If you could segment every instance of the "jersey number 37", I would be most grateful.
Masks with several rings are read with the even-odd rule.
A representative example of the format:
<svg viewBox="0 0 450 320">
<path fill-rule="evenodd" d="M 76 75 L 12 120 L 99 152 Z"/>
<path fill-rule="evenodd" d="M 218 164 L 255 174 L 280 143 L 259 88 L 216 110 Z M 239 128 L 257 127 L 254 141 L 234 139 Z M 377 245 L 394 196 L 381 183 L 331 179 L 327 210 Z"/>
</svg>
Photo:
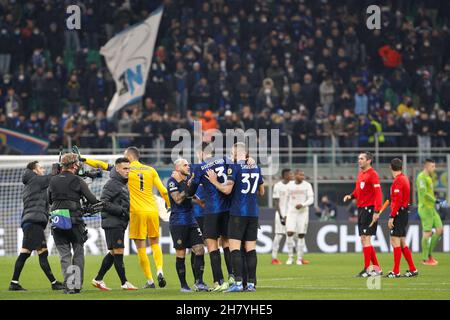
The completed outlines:
<svg viewBox="0 0 450 320">
<path fill-rule="evenodd" d="M 245 194 L 249 193 L 249 192 L 253 194 L 256 192 L 258 184 L 259 178 L 259 173 L 243 173 L 242 176 L 242 183 L 245 184 L 245 190 L 244 187 L 241 191 L 241 193 Z"/>
</svg>

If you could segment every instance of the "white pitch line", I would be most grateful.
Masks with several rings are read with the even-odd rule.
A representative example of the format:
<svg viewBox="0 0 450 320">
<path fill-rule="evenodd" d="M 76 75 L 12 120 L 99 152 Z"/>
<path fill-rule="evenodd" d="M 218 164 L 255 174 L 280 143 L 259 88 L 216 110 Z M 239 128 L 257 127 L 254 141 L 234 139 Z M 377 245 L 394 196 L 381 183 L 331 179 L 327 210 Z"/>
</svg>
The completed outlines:
<svg viewBox="0 0 450 320">
<path fill-rule="evenodd" d="M 325 287 L 303 286 L 298 286 L 294 287 L 284 286 L 257 286 L 258 288 L 283 289 L 287 289 L 296 290 L 300 289 L 311 290 L 344 290 L 342 291 L 349 290 L 369 290 L 371 289 L 365 288 L 361 288 L 339 287 Z M 395 288 L 389 287 L 388 290 L 401 291 L 435 291 L 450 292 L 450 288 L 448 289 L 435 289 L 437 288 L 426 290 L 419 288 Z M 370 290 L 375 292 L 378 290 Z"/>
</svg>

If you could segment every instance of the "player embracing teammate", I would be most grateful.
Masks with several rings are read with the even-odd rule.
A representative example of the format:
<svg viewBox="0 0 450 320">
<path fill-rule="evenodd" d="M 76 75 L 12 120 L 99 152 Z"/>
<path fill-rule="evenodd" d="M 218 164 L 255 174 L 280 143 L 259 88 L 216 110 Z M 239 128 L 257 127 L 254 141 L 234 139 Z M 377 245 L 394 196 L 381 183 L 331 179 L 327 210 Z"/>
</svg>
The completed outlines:
<svg viewBox="0 0 450 320">
<path fill-rule="evenodd" d="M 231 253 L 232 266 L 235 282 L 224 292 L 240 292 L 244 291 L 243 280 L 243 261 L 241 251 L 241 245 L 244 244 L 247 267 L 245 271 L 248 273 L 248 278 L 246 291 L 256 291 L 256 274 L 257 264 L 256 245 L 258 226 L 259 208 L 257 202 L 257 195 L 263 196 L 264 192 L 263 179 L 260 168 L 255 164 L 247 164 L 247 152 L 245 144 L 241 143 L 237 143 L 233 146 L 232 153 L 232 158 L 237 162 L 229 166 L 227 173 L 227 181 L 224 183 L 220 183 L 217 178 L 217 173 L 210 169 L 207 176 L 210 182 L 221 192 L 227 195 L 231 195 L 230 215 L 228 225 L 228 231 L 229 245 Z"/>
</svg>

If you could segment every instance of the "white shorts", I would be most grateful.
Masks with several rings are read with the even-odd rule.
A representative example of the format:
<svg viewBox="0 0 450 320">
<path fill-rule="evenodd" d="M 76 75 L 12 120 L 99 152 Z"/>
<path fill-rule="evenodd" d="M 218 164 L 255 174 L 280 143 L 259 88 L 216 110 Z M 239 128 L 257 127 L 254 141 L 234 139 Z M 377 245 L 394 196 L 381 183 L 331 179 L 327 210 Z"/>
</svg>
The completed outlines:
<svg viewBox="0 0 450 320">
<path fill-rule="evenodd" d="M 308 225 L 309 221 L 309 212 L 302 213 L 292 212 L 287 214 L 286 225 L 286 231 L 289 232 L 294 232 L 298 234 L 306 234 L 307 232 Z"/>
<path fill-rule="evenodd" d="M 281 222 L 280 216 L 277 211 L 275 214 L 274 233 L 277 234 L 286 234 L 286 225 L 282 225 Z"/>
</svg>

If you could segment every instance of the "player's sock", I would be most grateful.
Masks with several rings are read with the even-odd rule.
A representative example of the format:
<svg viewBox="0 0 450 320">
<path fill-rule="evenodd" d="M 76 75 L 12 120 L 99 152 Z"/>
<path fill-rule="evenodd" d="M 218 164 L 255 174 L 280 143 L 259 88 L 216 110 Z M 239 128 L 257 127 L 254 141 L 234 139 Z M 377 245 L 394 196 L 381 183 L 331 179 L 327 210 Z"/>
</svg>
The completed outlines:
<svg viewBox="0 0 450 320">
<path fill-rule="evenodd" d="M 293 235 L 291 236 L 287 236 L 286 240 L 288 252 L 288 255 L 292 260 L 294 248 L 294 237 Z"/>
<path fill-rule="evenodd" d="M 234 276 L 233 269 L 233 264 L 231 254 L 229 247 L 225 247 L 227 248 L 223 248 L 225 262 L 227 269 L 227 270 L 229 277 L 233 277 Z"/>
<path fill-rule="evenodd" d="M 114 265 L 117 273 L 120 279 L 121 283 L 121 285 L 124 285 L 127 281 L 127 279 L 125 273 L 125 268 L 123 260 L 123 254 L 114 254 Z"/>
<path fill-rule="evenodd" d="M 201 255 L 195 255 L 194 260 L 194 268 L 193 266 L 195 280 L 201 283 L 203 282 L 204 264 L 204 256 L 203 254 Z"/>
<path fill-rule="evenodd" d="M 111 268 L 114 263 L 114 256 L 110 255 L 112 254 L 108 252 L 108 254 L 104 257 L 99 271 L 96 277 L 95 278 L 96 281 L 100 281 L 103 280 L 104 276 L 109 269 Z"/>
<path fill-rule="evenodd" d="M 197 278 L 197 276 L 195 268 L 195 262 L 196 256 L 192 250 L 191 253 L 191 259 L 190 259 L 192 271 L 195 279 Z"/>
<path fill-rule="evenodd" d="M 39 263 L 41 268 L 44 272 L 48 279 L 51 283 L 54 283 L 56 280 L 53 274 L 50 266 L 48 260 L 48 251 L 45 251 L 40 254 L 39 255 Z"/>
<path fill-rule="evenodd" d="M 282 235 L 280 234 L 275 234 L 275 236 L 273 242 L 272 255 L 272 259 L 277 259 L 277 257 L 279 250 L 280 244 L 282 237 Z"/>
<path fill-rule="evenodd" d="M 408 264 L 410 272 L 411 271 L 415 271 L 416 269 L 416 268 L 413 261 L 411 252 L 410 251 L 409 247 L 405 246 L 402 250 L 404 256 Z"/>
<path fill-rule="evenodd" d="M 146 250 L 145 246 L 144 248 L 139 248 L 137 249 L 138 253 L 139 262 L 142 270 L 148 281 L 153 282 L 153 279 L 151 271 L 150 264 L 146 251 Z"/>
<path fill-rule="evenodd" d="M 15 264 L 13 276 L 12 280 L 18 282 L 19 280 L 20 275 L 27 259 L 30 257 L 31 253 L 20 253 L 17 259 Z"/>
<path fill-rule="evenodd" d="M 221 283 L 223 280 L 223 275 L 221 267 L 221 262 L 220 251 L 216 250 L 209 253 L 210 255 L 211 266 L 213 275 L 213 278 L 214 282 Z"/>
<path fill-rule="evenodd" d="M 394 266 L 392 271 L 396 274 L 399 274 L 400 272 L 400 263 L 402 252 L 401 247 L 395 247 L 394 250 L 393 255 L 394 253 Z"/>
<path fill-rule="evenodd" d="M 161 247 L 157 242 L 156 244 L 152 244 L 151 246 L 153 257 L 157 270 L 158 274 L 161 273 L 162 273 L 163 265 L 163 256 Z"/>
<path fill-rule="evenodd" d="M 242 264 L 242 282 L 244 286 L 246 286 L 248 281 L 248 270 L 246 252 L 244 246 L 243 248 L 242 246 L 240 252 L 241 250 Z"/>
<path fill-rule="evenodd" d="M 247 265 L 248 271 L 248 283 L 256 283 L 256 279 L 257 259 L 257 255 L 255 250 L 251 250 L 253 251 L 248 251 L 246 254 Z"/>
<path fill-rule="evenodd" d="M 371 259 L 372 265 L 378 267 L 380 269 L 379 263 L 377 259 L 376 252 L 376 251 L 373 246 L 370 246 L 371 250 Z"/>
<path fill-rule="evenodd" d="M 176 268 L 178 276 L 180 281 L 181 287 L 186 287 L 188 286 L 186 280 L 186 279 L 185 258 L 176 257 Z"/>
<path fill-rule="evenodd" d="M 430 256 L 434 250 L 439 241 L 441 237 L 435 233 L 434 233 L 431 238 L 430 243 L 428 255 Z"/>
<path fill-rule="evenodd" d="M 242 282 L 242 258 L 241 251 L 239 250 L 234 250 L 229 254 L 231 255 L 232 265 L 236 282 Z"/>
<path fill-rule="evenodd" d="M 422 260 L 428 260 L 429 256 L 430 248 L 430 238 L 422 237 L 421 246 L 422 244 Z"/>
<path fill-rule="evenodd" d="M 364 269 L 367 270 L 369 268 L 371 260 L 371 252 L 372 250 L 370 246 L 363 248 L 364 262 Z"/>
<path fill-rule="evenodd" d="M 297 252 L 298 258 L 303 258 L 305 245 L 305 238 L 298 238 L 297 241 Z"/>
</svg>

